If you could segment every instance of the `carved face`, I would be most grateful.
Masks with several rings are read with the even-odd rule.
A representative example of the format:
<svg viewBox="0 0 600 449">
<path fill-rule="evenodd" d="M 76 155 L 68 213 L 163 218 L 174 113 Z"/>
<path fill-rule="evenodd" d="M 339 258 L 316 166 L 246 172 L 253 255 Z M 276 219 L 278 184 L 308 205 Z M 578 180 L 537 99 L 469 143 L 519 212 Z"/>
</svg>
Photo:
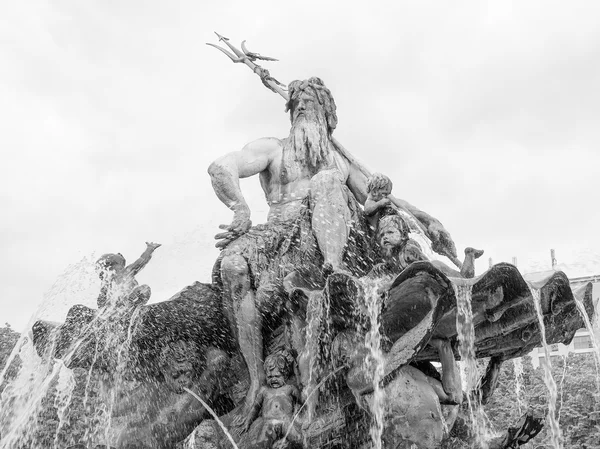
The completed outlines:
<svg viewBox="0 0 600 449">
<path fill-rule="evenodd" d="M 403 244 L 408 240 L 408 229 L 401 217 L 394 215 L 381 217 L 378 227 L 377 238 L 385 258 L 390 258 L 396 256 L 402 248 Z"/>
<path fill-rule="evenodd" d="M 380 230 L 379 234 L 379 238 L 380 244 L 383 248 L 389 248 L 399 246 L 402 242 L 403 236 L 398 228 L 392 226 L 388 226 Z"/>
<path fill-rule="evenodd" d="M 177 361 L 170 366 L 164 367 L 162 371 L 167 387 L 177 393 L 182 393 L 184 387 L 190 388 L 192 384 L 194 370 L 191 361 L 183 360 L 185 361 Z"/>
<path fill-rule="evenodd" d="M 314 169 L 316 169 L 329 159 L 329 137 L 326 118 L 324 110 L 315 97 L 304 91 L 292 104 L 291 114 L 292 120 L 292 126 L 288 140 L 287 146 L 291 148 L 295 160 Z"/>
<path fill-rule="evenodd" d="M 279 353 L 277 354 L 271 354 L 266 358 L 264 366 L 267 385 L 272 388 L 279 388 L 285 385 L 290 373 L 292 360 L 288 360 L 292 357 L 287 353 Z"/>
<path fill-rule="evenodd" d="M 292 123 L 295 124 L 299 119 L 304 118 L 313 121 L 317 121 L 318 115 L 324 115 L 323 109 L 313 96 L 304 91 L 292 104 Z"/>
<path fill-rule="evenodd" d="M 267 381 L 267 385 L 272 388 L 280 388 L 286 384 L 286 378 L 278 367 L 275 367 L 266 373 Z"/>
<path fill-rule="evenodd" d="M 194 379 L 195 369 L 193 361 L 197 354 L 195 346 L 182 341 L 171 343 L 161 352 L 161 373 L 163 374 L 165 381 L 167 387 L 178 394 L 183 392 L 184 387 L 190 388 Z"/>
</svg>

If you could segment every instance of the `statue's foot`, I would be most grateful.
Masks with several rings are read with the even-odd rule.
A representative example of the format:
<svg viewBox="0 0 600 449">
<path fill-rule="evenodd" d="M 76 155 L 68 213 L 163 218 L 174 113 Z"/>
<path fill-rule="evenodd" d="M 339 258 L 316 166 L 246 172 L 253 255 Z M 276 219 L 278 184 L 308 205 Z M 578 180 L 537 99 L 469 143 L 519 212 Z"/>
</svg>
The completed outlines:
<svg viewBox="0 0 600 449">
<path fill-rule="evenodd" d="M 484 254 L 484 250 L 478 250 L 474 248 L 470 247 L 468 247 L 464 250 L 465 256 L 472 255 L 474 259 L 478 259 L 480 257 Z"/>
<path fill-rule="evenodd" d="M 543 423 L 544 419 L 539 417 L 534 416 L 533 412 L 530 411 L 522 417 L 520 421 L 517 425 L 517 431 L 514 436 L 512 440 L 517 446 L 521 446 L 529 441 L 539 434 L 543 427 Z"/>
</svg>

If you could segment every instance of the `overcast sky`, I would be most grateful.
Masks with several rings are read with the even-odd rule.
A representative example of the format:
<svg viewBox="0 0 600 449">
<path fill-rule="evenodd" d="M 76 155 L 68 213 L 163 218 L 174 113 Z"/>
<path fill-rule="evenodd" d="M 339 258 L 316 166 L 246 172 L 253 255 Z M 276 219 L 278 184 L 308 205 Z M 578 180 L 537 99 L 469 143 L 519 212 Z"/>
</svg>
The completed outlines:
<svg viewBox="0 0 600 449">
<path fill-rule="evenodd" d="M 281 59 L 266 66 L 282 82 L 319 75 L 331 90 L 338 106 L 337 139 L 371 170 L 384 172 L 394 180 L 394 193 L 440 219 L 451 233 L 460 251 L 467 245 L 487 251 L 476 267 L 479 274 L 487 268 L 489 256 L 495 263 L 516 257 L 523 272 L 550 268 L 550 247 L 569 277 L 600 273 L 599 150 L 600 144 L 600 3 L 596 1 L 401 1 L 335 2 L 342 7 L 320 1 L 129 1 L 4 1 L 0 7 L 0 173 L 1 246 L 0 321 L 25 330 L 33 314 L 60 321 L 73 302 L 94 304 L 98 286 L 90 262 L 105 252 L 121 252 L 131 263 L 144 249 L 146 240 L 164 243 L 138 279 L 153 289 L 152 301 L 164 300 L 195 280 L 208 281 L 217 250 L 213 247 L 218 224 L 231 221 L 231 212 L 214 197 L 206 169 L 212 160 L 261 136 L 286 137 L 290 126 L 282 98 L 264 88 L 257 77 L 245 65 L 235 65 L 204 42 L 217 42 L 214 30 L 228 37 L 237 45 L 245 39 L 250 50 Z M 256 178 L 242 182 L 256 224 L 265 220 L 267 207 Z"/>
</svg>

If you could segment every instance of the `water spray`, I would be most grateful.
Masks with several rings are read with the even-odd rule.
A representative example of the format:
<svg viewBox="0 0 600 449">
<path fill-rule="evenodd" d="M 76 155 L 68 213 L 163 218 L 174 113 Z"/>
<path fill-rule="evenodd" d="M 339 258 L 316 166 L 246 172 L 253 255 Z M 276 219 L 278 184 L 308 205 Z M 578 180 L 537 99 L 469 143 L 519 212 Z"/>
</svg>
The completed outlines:
<svg viewBox="0 0 600 449">
<path fill-rule="evenodd" d="M 199 401 L 202 405 L 211 415 L 219 425 L 235 449 L 239 449 L 228 430 L 223 423 L 218 417 L 212 408 L 202 399 L 196 394 L 186 387 L 183 387 L 183 389 Z"/>
<path fill-rule="evenodd" d="M 319 382 L 307 397 L 302 405 L 298 410 L 291 421 L 285 434 L 283 439 L 286 439 L 289 433 L 292 428 L 293 424 L 306 404 L 308 403 L 308 400 L 312 395 L 315 392 L 331 377 L 336 374 L 343 369 L 349 367 L 349 364 L 344 364 L 332 371 Z"/>
</svg>

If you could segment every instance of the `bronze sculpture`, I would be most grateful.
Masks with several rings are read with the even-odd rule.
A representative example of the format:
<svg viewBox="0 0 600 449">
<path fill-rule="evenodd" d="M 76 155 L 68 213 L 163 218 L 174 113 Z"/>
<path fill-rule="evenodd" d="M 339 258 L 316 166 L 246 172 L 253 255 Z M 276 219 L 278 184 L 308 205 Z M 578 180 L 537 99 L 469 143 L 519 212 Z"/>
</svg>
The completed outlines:
<svg viewBox="0 0 600 449">
<path fill-rule="evenodd" d="M 471 286 L 475 357 L 491 357 L 480 397 L 492 394 L 496 372 L 505 360 L 525 354 L 541 342 L 528 283 L 512 265 L 500 264 L 475 277 L 474 260 L 481 252 L 467 247 L 464 264 L 457 261 L 453 242 L 439 221 L 391 194 L 391 181 L 376 175 L 369 187 L 369 175 L 331 135 L 337 124 L 334 98 L 319 77 L 290 83 L 286 105 L 293 127 L 286 139 L 264 138 L 217 159 L 209 169 L 215 193 L 234 213 L 233 221 L 217 237 L 221 251 L 211 284 L 194 283 L 166 302 L 140 306 L 134 322 L 127 375 L 146 385 L 154 384 L 173 393 L 160 410 L 172 411 L 184 385 L 199 390 L 242 449 L 261 444 L 271 447 L 283 439 L 279 424 L 272 426 L 273 438 L 252 428 L 260 420 L 283 420 L 290 442 L 308 447 L 359 447 L 369 444 L 368 428 L 373 410 L 365 401 L 374 387 L 372 373 L 362 367 L 364 338 L 373 325 L 364 316 L 368 300 L 375 300 L 381 332 L 385 374 L 381 387 L 389 393 L 383 434 L 386 447 L 409 447 L 412 443 L 437 448 L 447 433 L 440 424 L 442 415 L 451 424 L 463 397 L 457 388 L 455 363 L 458 340 L 455 285 Z M 104 370 L 87 357 L 99 336 L 86 334 L 86 325 L 103 318 L 100 312 L 78 306 L 62 327 L 40 321 L 34 325 L 34 340 L 39 353 L 66 358 L 68 365 Z M 548 342 L 569 342 L 581 322 L 565 274 L 551 273 L 539 282 Z M 199 425 L 186 440 L 189 448 L 229 447 L 222 430 L 199 407 L 196 414 L 185 412 L 164 424 L 179 439 L 185 439 L 177 424 Z M 386 208 L 398 209 L 416 218 L 417 227 L 432 240 L 432 248 L 463 267 L 460 272 L 440 263 L 428 261 L 410 239 L 410 230 L 404 222 L 383 213 Z M 240 178 L 258 175 L 270 207 L 268 224 L 251 227 L 249 210 L 238 184 Z M 294 354 L 286 384 L 268 382 L 262 363 L 266 353 Z M 195 342 L 202 375 L 194 377 L 170 348 Z M 257 403 L 265 407 L 267 397 L 276 390 L 284 392 L 286 407 L 280 416 L 257 416 Z M 254 63 L 261 57 L 245 52 L 233 57 L 249 66 L 276 92 L 282 89 L 267 72 Z M 381 297 L 367 298 L 363 278 L 378 278 Z M 430 361 L 441 361 L 444 366 L 441 381 L 430 370 Z M 293 425 L 290 409 L 301 403 L 306 405 Z M 417 425 L 428 412 L 432 421 L 426 430 Z M 411 412 L 409 428 L 395 418 Z M 174 441 L 154 440 L 155 447 L 169 448 Z M 165 369 L 164 358 L 169 359 L 175 370 Z M 592 298 L 584 297 L 588 315 Z M 401 386 L 412 378 L 410 390 Z M 73 322 L 84 331 L 75 333 Z"/>
</svg>

